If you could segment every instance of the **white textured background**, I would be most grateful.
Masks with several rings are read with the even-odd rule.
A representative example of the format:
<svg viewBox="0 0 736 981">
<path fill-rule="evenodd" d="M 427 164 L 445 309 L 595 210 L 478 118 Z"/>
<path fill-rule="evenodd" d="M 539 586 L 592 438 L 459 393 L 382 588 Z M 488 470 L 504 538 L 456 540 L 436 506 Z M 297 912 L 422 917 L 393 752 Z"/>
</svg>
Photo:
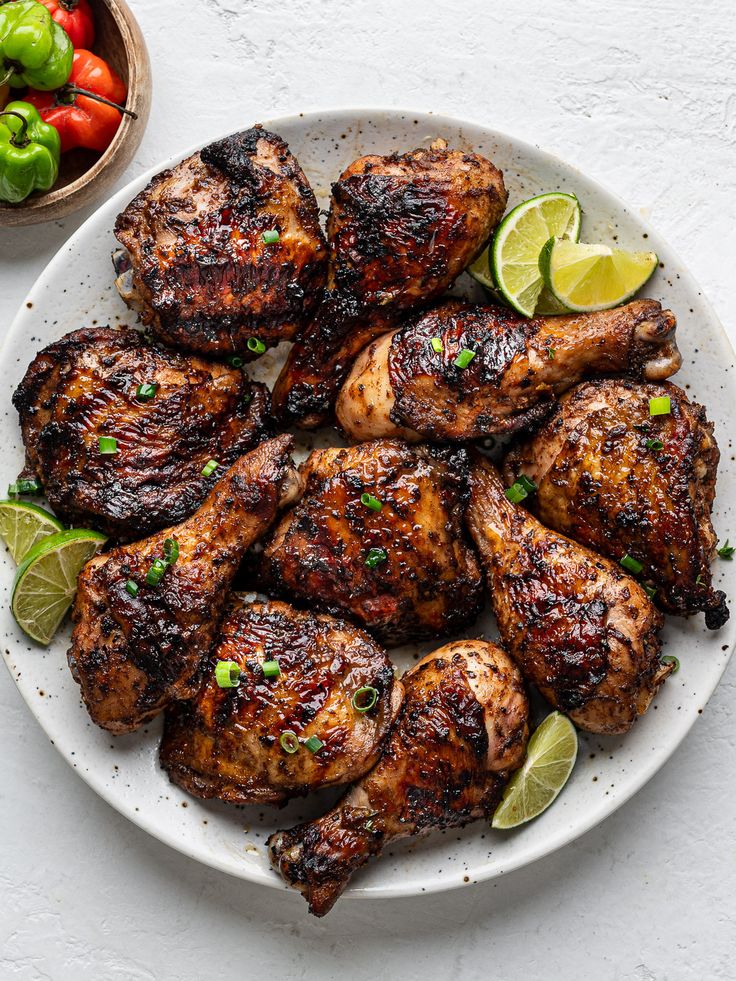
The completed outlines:
<svg viewBox="0 0 736 981">
<path fill-rule="evenodd" d="M 383 902 L 344 902 L 324 921 L 309 919 L 300 898 L 253 887 L 198 866 L 123 821 L 68 769 L 37 727 L 5 671 L 0 676 L 0 975 L 1 981 L 229 981 L 233 979 L 430 979 L 684 981 L 736 978 L 736 749 L 735 664 L 684 745 L 650 785 L 604 825 L 550 858 L 496 882 L 429 898 Z M 146 137 L 126 180 L 183 146 L 283 111 L 363 104 L 432 109 L 483 121 L 554 151 L 640 207 L 690 265 L 735 340 L 735 300 L 736 7 L 731 0 L 627 0 L 575 3 L 564 0 L 340 0 L 130 0 L 147 37 L 154 69 L 155 104 Z M 4 327 L 45 263 L 84 218 L 83 213 L 52 227 L 0 232 L 0 324 Z"/>
</svg>

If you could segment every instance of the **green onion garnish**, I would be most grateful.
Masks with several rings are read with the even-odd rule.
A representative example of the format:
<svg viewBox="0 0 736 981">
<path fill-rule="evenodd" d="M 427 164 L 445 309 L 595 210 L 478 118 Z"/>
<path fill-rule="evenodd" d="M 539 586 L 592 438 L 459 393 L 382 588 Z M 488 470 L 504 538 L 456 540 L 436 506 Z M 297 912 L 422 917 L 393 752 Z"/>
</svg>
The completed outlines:
<svg viewBox="0 0 736 981">
<path fill-rule="evenodd" d="M 443 343 L 441 337 L 433 337 L 430 342 L 432 348 L 435 353 L 443 353 Z"/>
<path fill-rule="evenodd" d="M 219 466 L 218 461 L 211 459 L 205 464 L 201 472 L 203 476 L 208 477 L 212 475 Z"/>
<path fill-rule="evenodd" d="M 297 752 L 299 748 L 299 742 L 297 734 L 290 730 L 285 730 L 280 737 L 280 745 L 285 752 L 289 754 L 293 754 Z"/>
<path fill-rule="evenodd" d="M 247 346 L 248 350 L 259 355 L 264 353 L 266 349 L 266 344 L 256 337 L 250 337 L 247 342 Z"/>
<path fill-rule="evenodd" d="M 160 559 L 155 559 L 148 571 L 146 575 L 146 583 L 150 586 L 154 587 L 158 585 L 162 579 L 167 567 L 165 562 Z"/>
<path fill-rule="evenodd" d="M 556 348 L 548 347 L 546 348 L 548 359 L 553 360 L 554 360 L 556 352 Z"/>
<path fill-rule="evenodd" d="M 729 541 L 727 538 L 725 544 L 717 550 L 717 553 L 720 558 L 727 560 L 732 560 L 733 556 L 736 551 L 736 547 L 729 545 Z"/>
<path fill-rule="evenodd" d="M 699 573 L 696 578 L 695 580 L 695 584 L 698 585 L 703 585 L 703 574 Z"/>
<path fill-rule="evenodd" d="M 505 495 L 510 502 L 516 504 L 524 500 L 528 495 L 528 491 L 519 483 L 515 483 L 505 491 Z"/>
<path fill-rule="evenodd" d="M 462 349 L 459 353 L 454 362 L 455 366 L 461 369 L 466 369 L 476 355 L 476 352 L 469 349 Z"/>
<path fill-rule="evenodd" d="M 630 555 L 626 553 L 620 560 L 620 565 L 628 571 L 635 575 L 637 575 L 641 573 L 643 569 L 643 564 Z"/>
<path fill-rule="evenodd" d="M 132 597 L 136 597 L 139 592 L 139 585 L 132 580 L 128 580 L 126 583 L 125 588 L 128 594 Z"/>
<path fill-rule="evenodd" d="M 264 243 L 269 244 L 273 244 L 278 242 L 280 238 L 280 234 L 279 231 L 274 229 L 275 230 L 267 230 L 262 233 L 262 239 Z"/>
<path fill-rule="evenodd" d="M 351 703 L 354 709 L 358 712 L 363 713 L 369 711 L 377 702 L 379 694 L 377 689 L 371 686 L 366 685 L 356 690 L 352 698 Z"/>
<path fill-rule="evenodd" d="M 680 667 L 680 662 L 678 658 L 673 655 L 665 655 L 660 658 L 660 662 L 666 665 L 671 664 L 675 665 L 674 666 L 672 674 L 677 673 Z"/>
<path fill-rule="evenodd" d="M 155 397 L 157 390 L 157 384 L 153 383 L 145 383 L 140 385 L 139 385 L 136 391 L 136 396 L 139 401 L 147 401 L 152 399 Z"/>
<path fill-rule="evenodd" d="M 314 735 L 308 738 L 305 742 L 305 747 L 313 753 L 317 753 L 324 745 L 323 741 L 319 739 L 320 738 Z"/>
<path fill-rule="evenodd" d="M 380 512 L 382 508 L 382 502 L 369 493 L 363 493 L 360 499 L 362 504 L 372 510 Z"/>
<path fill-rule="evenodd" d="M 219 687 L 224 688 L 232 688 L 236 687 L 240 684 L 241 670 L 239 665 L 235 662 L 231 660 L 218 660 L 215 667 L 215 679 Z"/>
<path fill-rule="evenodd" d="M 663 442 L 660 440 L 655 438 L 651 438 L 646 440 L 646 448 L 651 450 L 658 451 L 662 450 L 664 446 Z"/>
<path fill-rule="evenodd" d="M 371 548 L 368 553 L 364 565 L 371 569 L 375 569 L 380 564 L 386 561 L 388 557 L 387 552 L 382 548 Z"/>
<path fill-rule="evenodd" d="M 263 662 L 262 667 L 265 678 L 274 678 L 280 676 L 280 667 L 277 660 L 269 660 Z"/>
<path fill-rule="evenodd" d="M 524 474 L 520 474 L 516 479 L 515 484 L 520 486 L 529 494 L 536 492 L 538 488 L 535 482 L 530 478 Z"/>
<path fill-rule="evenodd" d="M 164 555 L 166 563 L 169 565 L 175 564 L 179 556 L 180 551 L 178 541 L 174 538 L 167 538 L 164 542 Z"/>
<path fill-rule="evenodd" d="M 656 588 L 652 586 L 647 584 L 643 584 L 643 588 L 647 595 L 650 600 L 653 599 L 657 592 Z"/>
<path fill-rule="evenodd" d="M 234 368 L 238 368 L 242 367 L 243 363 L 243 358 L 237 355 L 233 355 L 227 358 L 227 362 L 230 366 Z"/>
<path fill-rule="evenodd" d="M 671 401 L 669 396 L 662 396 L 660 397 L 656 397 L 649 400 L 649 406 L 650 416 L 666 415 L 671 413 Z"/>
<path fill-rule="evenodd" d="M 23 495 L 39 495 L 42 491 L 42 485 L 36 478 L 20 478 L 8 486 L 8 497 L 17 497 Z"/>
<path fill-rule="evenodd" d="M 99 436 L 99 452 L 104 455 L 116 454 L 118 451 L 116 438 L 105 436 Z"/>
</svg>

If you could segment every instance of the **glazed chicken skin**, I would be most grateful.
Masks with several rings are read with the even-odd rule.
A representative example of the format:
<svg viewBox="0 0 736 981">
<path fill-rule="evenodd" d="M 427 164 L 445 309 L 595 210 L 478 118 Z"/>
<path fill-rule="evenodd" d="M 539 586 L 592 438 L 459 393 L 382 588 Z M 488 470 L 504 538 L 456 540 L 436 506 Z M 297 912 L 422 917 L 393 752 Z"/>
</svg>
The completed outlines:
<svg viewBox="0 0 736 981">
<path fill-rule="evenodd" d="M 302 469 L 306 490 L 300 502 L 282 518 L 264 549 L 261 574 L 275 595 L 284 595 L 335 615 L 347 615 L 385 643 L 399 643 L 448 634 L 474 619 L 481 605 L 482 576 L 462 525 L 462 512 L 467 500 L 467 454 L 462 450 L 409 446 L 399 441 L 383 440 L 347 449 L 329 449 L 313 452 Z M 364 494 L 372 499 L 373 507 L 363 502 Z"/>
<path fill-rule="evenodd" d="M 360 440 L 388 436 L 462 441 L 521 430 L 548 413 L 555 399 L 582 378 L 605 374 L 622 373 L 649 379 L 664 379 L 678 370 L 682 361 L 674 339 L 676 322 L 672 313 L 653 300 L 637 300 L 616 309 L 594 313 L 526 319 L 500 306 L 479 306 L 457 300 L 448 300 L 396 331 L 374 341 L 357 359 L 337 401 L 336 413 L 339 424 L 351 439 Z M 463 367 L 456 362 L 463 351 L 472 352 L 472 359 Z"/>
<path fill-rule="evenodd" d="M 241 804 L 279 804 L 322 787 L 353 782 L 373 767 L 402 702 L 403 689 L 385 652 L 365 632 L 329 616 L 302 612 L 278 601 L 247 603 L 239 598 L 233 601 L 207 669 L 205 684 L 193 701 L 172 706 L 167 712 L 160 759 L 171 780 L 193 795 Z M 218 661 L 233 661 L 242 671 L 238 687 L 221 688 L 213 672 Z M 298 750 L 290 754 L 280 743 L 285 732 L 292 733 L 300 742 Z M 263 663 L 276 660 L 281 673 L 275 678 L 265 677 Z M 357 710 L 352 699 L 363 689 L 356 702 L 359 708 L 375 697 L 375 704 L 366 711 Z M 304 742 L 314 736 L 323 744 L 313 753 Z"/>
<path fill-rule="evenodd" d="M 501 640 L 526 677 L 554 707 L 567 714 L 578 727 L 592 733 L 624 734 L 646 710 L 663 681 L 672 672 L 673 664 L 661 662 L 659 633 L 664 621 L 642 587 L 617 565 L 541 525 L 529 512 L 507 500 L 499 475 L 488 461 L 478 461 L 471 475 L 471 498 L 466 517 L 485 569 Z"/>
<path fill-rule="evenodd" d="M 268 430 L 269 395 L 264 385 L 250 383 L 241 371 L 160 348 L 131 328 L 90 327 L 74 331 L 41 351 L 31 363 L 12 400 L 19 414 L 27 461 L 26 472 L 39 478 L 52 509 L 68 524 L 98 529 L 119 540 L 132 540 L 184 519 L 201 504 L 218 477 L 201 473 L 211 458 L 227 467 L 263 439 Z M 100 453 L 100 436 L 116 439 L 115 453 Z"/>
<path fill-rule="evenodd" d="M 113 734 L 134 731 L 173 701 L 194 697 L 202 680 L 200 670 L 218 636 L 219 625 L 228 601 L 228 590 L 245 551 L 267 529 L 281 503 L 287 503 L 298 487 L 298 475 L 290 459 L 291 438 L 284 435 L 261 445 L 239 460 L 217 483 L 201 507 L 188 520 L 136 543 L 118 547 L 89 561 L 81 573 L 72 614 L 74 627 L 68 661 L 92 720 Z M 178 550 L 169 564 L 164 561 L 172 556 L 172 542 Z M 158 581 L 150 579 L 156 568 L 160 573 Z"/>
<path fill-rule="evenodd" d="M 439 298 L 483 248 L 503 214 L 508 199 L 501 172 L 489 161 L 478 154 L 451 149 L 440 139 L 429 148 L 387 156 L 367 155 L 350 164 L 333 187 L 328 225 L 329 265 L 326 296 L 314 319 L 292 349 L 274 390 L 274 406 L 281 419 L 312 429 L 325 421 L 355 356 L 371 340 L 388 329 L 409 312 Z"/>
<path fill-rule="evenodd" d="M 272 835 L 268 842 L 273 866 L 287 882 L 305 895 L 311 912 L 320 917 L 329 912 L 354 872 L 395 840 L 412 835 L 425 835 L 433 830 L 462 826 L 476 819 L 492 816 L 511 772 L 523 764 L 528 736 L 528 704 L 522 677 L 510 658 L 498 646 L 478 640 L 452 642 L 424 658 L 402 678 L 405 689 L 404 706 L 379 762 L 328 814 L 314 821 Z"/>
<path fill-rule="evenodd" d="M 217 141 L 155 177 L 118 217 L 114 233 L 126 251 L 114 257 L 119 276 L 118 287 L 124 300 L 137 311 L 156 337 L 175 347 L 214 356 L 236 354 L 251 358 L 246 342 L 254 336 L 268 346 L 293 337 L 309 318 L 319 299 L 326 275 L 327 250 L 320 224 L 316 199 L 296 159 L 280 137 L 257 126 Z M 266 240 L 278 231 L 276 242 Z"/>
<path fill-rule="evenodd" d="M 688 400 L 684 391 L 673 384 L 636 384 L 629 381 L 603 380 L 580 385 L 565 395 L 540 431 L 517 446 L 506 459 L 505 472 L 509 483 L 523 472 L 538 485 L 538 492 L 527 501 L 544 524 L 617 561 L 627 554 L 642 565 L 641 579 L 656 586 L 655 602 L 668 612 L 686 616 L 704 610 L 707 627 L 717 629 L 729 618 L 724 593 L 712 588 L 710 564 L 718 542 L 710 518 L 714 498 L 719 451 L 703 407 Z M 669 398 L 670 413 L 651 416 L 650 399 Z"/>
</svg>

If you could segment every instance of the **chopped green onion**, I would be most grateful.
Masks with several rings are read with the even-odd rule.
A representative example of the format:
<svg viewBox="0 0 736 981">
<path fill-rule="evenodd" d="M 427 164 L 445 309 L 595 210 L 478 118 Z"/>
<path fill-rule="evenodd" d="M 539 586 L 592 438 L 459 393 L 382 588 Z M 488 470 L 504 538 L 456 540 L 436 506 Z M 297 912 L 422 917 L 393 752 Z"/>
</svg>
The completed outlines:
<svg viewBox="0 0 736 981">
<path fill-rule="evenodd" d="M 243 405 L 248 406 L 251 402 L 253 398 L 252 392 L 244 392 L 243 397 Z"/>
<path fill-rule="evenodd" d="M 139 592 L 139 585 L 132 580 L 128 580 L 126 583 L 125 588 L 128 594 L 132 597 L 136 597 Z"/>
<path fill-rule="evenodd" d="M 656 594 L 657 591 L 656 588 L 648 584 L 643 584 L 643 588 L 647 595 L 650 600 L 652 600 Z"/>
<path fill-rule="evenodd" d="M 154 587 L 159 584 L 166 570 L 166 563 L 160 559 L 155 559 L 148 571 L 146 575 L 146 583 L 150 586 Z"/>
<path fill-rule="evenodd" d="M 299 748 L 299 742 L 297 734 L 290 730 L 285 730 L 280 737 L 280 745 L 285 752 L 289 754 L 293 754 L 297 752 Z"/>
<path fill-rule="evenodd" d="M 382 502 L 369 493 L 363 493 L 360 499 L 362 504 L 372 510 L 380 512 L 382 508 Z"/>
<path fill-rule="evenodd" d="M 476 352 L 469 349 L 462 349 L 459 353 L 454 362 L 455 366 L 461 369 L 467 368 L 476 355 Z"/>
<path fill-rule="evenodd" d="M 435 353 L 442 353 L 444 349 L 442 339 L 439 337 L 433 337 L 430 342 L 432 348 Z"/>
<path fill-rule="evenodd" d="M 556 349 L 551 347 L 547 347 L 546 350 L 548 359 L 553 360 L 554 360 L 556 352 Z"/>
<path fill-rule="evenodd" d="M 386 561 L 388 557 L 387 552 L 382 548 L 371 548 L 368 553 L 364 563 L 368 568 L 373 569 L 380 564 Z"/>
<path fill-rule="evenodd" d="M 703 585 L 703 574 L 701 573 L 699 574 L 698 574 L 695 580 L 695 584 L 698 585 Z"/>
<path fill-rule="evenodd" d="M 218 461 L 211 459 L 205 464 L 202 470 L 202 475 L 206 477 L 210 477 L 215 471 L 219 466 Z"/>
<path fill-rule="evenodd" d="M 620 560 L 620 565 L 628 571 L 635 575 L 637 575 L 641 573 L 643 569 L 643 564 L 630 555 L 626 553 Z"/>
<path fill-rule="evenodd" d="M 519 503 L 528 497 L 528 491 L 519 483 L 515 483 L 505 491 L 505 495 L 510 502 L 515 504 Z"/>
<path fill-rule="evenodd" d="M 272 678 L 279 677 L 280 673 L 281 673 L 279 664 L 277 660 L 269 660 L 263 662 L 262 667 L 265 678 Z"/>
<path fill-rule="evenodd" d="M 379 694 L 377 689 L 371 686 L 367 685 L 357 689 L 352 698 L 351 703 L 354 709 L 358 712 L 363 713 L 369 711 L 377 702 Z"/>
<path fill-rule="evenodd" d="M 515 484 L 520 486 L 529 494 L 536 492 L 538 488 L 535 482 L 524 474 L 520 474 L 516 479 Z"/>
<path fill-rule="evenodd" d="M 651 450 L 658 451 L 662 450 L 665 446 L 661 440 L 655 438 L 651 438 L 646 440 L 646 448 Z"/>
<path fill-rule="evenodd" d="M 215 667 L 215 679 L 218 686 L 222 688 L 232 688 L 236 687 L 240 684 L 241 672 L 240 666 L 235 662 L 231 660 L 218 660 Z"/>
<path fill-rule="evenodd" d="M 323 741 L 319 739 L 320 738 L 314 735 L 308 738 L 305 743 L 306 748 L 313 753 L 317 753 L 324 745 Z"/>
<path fill-rule="evenodd" d="M 250 337 L 247 342 L 247 346 L 248 350 L 259 355 L 264 353 L 266 349 L 266 345 L 262 341 L 255 337 Z"/>
<path fill-rule="evenodd" d="M 262 233 L 262 239 L 264 243 L 269 244 L 274 244 L 278 242 L 280 238 L 279 230 L 267 230 Z"/>
<path fill-rule="evenodd" d="M 36 478 L 20 478 L 8 486 L 8 497 L 17 497 L 23 495 L 39 495 L 42 491 L 42 485 Z"/>
<path fill-rule="evenodd" d="M 665 655 L 660 658 L 660 662 L 665 665 L 672 664 L 674 665 L 673 674 L 678 672 L 680 668 L 680 661 L 676 656 L 672 655 Z"/>
<path fill-rule="evenodd" d="M 104 455 L 116 454 L 118 451 L 116 438 L 105 436 L 99 436 L 99 452 Z"/>
<path fill-rule="evenodd" d="M 174 538 L 167 538 L 164 542 L 164 555 L 166 563 L 169 565 L 175 564 L 179 556 L 180 551 L 178 541 Z"/>
<path fill-rule="evenodd" d="M 233 355 L 227 358 L 227 362 L 230 366 L 234 368 L 238 368 L 242 367 L 243 363 L 243 358 L 237 355 Z"/>
<path fill-rule="evenodd" d="M 666 415 L 671 413 L 671 400 L 669 396 L 662 396 L 660 397 L 656 397 L 649 400 L 649 406 L 650 416 Z"/>
<path fill-rule="evenodd" d="M 717 553 L 720 558 L 727 560 L 732 560 L 733 556 L 736 551 L 736 547 L 729 545 L 729 541 L 727 538 L 725 544 L 717 550 Z"/>
<path fill-rule="evenodd" d="M 139 385 L 136 391 L 136 396 L 139 401 L 147 401 L 152 399 L 155 397 L 158 385 L 154 383 L 145 383 L 140 385 Z"/>
</svg>

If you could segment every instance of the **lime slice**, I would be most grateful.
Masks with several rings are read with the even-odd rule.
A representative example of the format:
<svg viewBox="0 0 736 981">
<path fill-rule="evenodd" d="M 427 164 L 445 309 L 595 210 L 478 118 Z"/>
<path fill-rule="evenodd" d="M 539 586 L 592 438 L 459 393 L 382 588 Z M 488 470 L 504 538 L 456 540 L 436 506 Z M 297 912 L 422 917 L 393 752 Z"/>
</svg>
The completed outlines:
<svg viewBox="0 0 736 981">
<path fill-rule="evenodd" d="M 0 504 L 0 536 L 6 544 L 14 561 L 19 563 L 33 546 L 44 538 L 63 530 L 63 526 L 57 518 L 42 508 L 33 504 L 12 500 L 2 500 Z"/>
<path fill-rule="evenodd" d="M 73 600 L 77 586 L 77 578 L 86 562 L 105 544 L 106 536 L 87 529 L 72 529 L 56 533 L 41 540 L 26 555 L 17 571 L 12 592 L 11 609 L 18 625 L 34 640 L 45 646 L 49 643 Z"/>
<path fill-rule="evenodd" d="M 491 301 L 497 303 L 504 303 L 503 298 L 496 289 L 490 271 L 490 259 L 489 250 L 487 247 L 476 260 L 465 271 L 486 290 Z M 534 316 L 555 315 L 564 314 L 569 312 L 544 285 L 535 306 Z"/>
<path fill-rule="evenodd" d="M 575 763 L 578 743 L 575 729 L 571 721 L 559 712 L 553 712 L 544 719 L 529 741 L 525 763 L 512 777 L 493 816 L 492 827 L 498 829 L 511 829 L 536 817 L 553 802 L 567 781 Z"/>
<path fill-rule="evenodd" d="M 495 284 L 492 278 L 490 264 L 489 249 L 486 247 L 471 265 L 467 267 L 466 272 L 478 283 L 495 296 L 496 294 Z"/>
<path fill-rule="evenodd" d="M 539 267 L 540 252 L 551 237 L 563 237 L 576 242 L 579 236 L 581 211 L 579 203 L 573 195 L 555 192 L 537 196 L 517 206 L 504 218 L 495 234 L 490 251 L 490 268 L 493 281 L 506 302 L 518 312 L 527 317 L 533 316 L 544 284 Z"/>
<path fill-rule="evenodd" d="M 576 312 L 591 312 L 612 308 L 627 301 L 648 281 L 658 264 L 658 258 L 655 252 L 630 252 L 611 248 L 605 245 L 591 245 L 552 238 L 543 248 L 539 257 L 539 268 L 552 295 L 569 310 Z"/>
</svg>

